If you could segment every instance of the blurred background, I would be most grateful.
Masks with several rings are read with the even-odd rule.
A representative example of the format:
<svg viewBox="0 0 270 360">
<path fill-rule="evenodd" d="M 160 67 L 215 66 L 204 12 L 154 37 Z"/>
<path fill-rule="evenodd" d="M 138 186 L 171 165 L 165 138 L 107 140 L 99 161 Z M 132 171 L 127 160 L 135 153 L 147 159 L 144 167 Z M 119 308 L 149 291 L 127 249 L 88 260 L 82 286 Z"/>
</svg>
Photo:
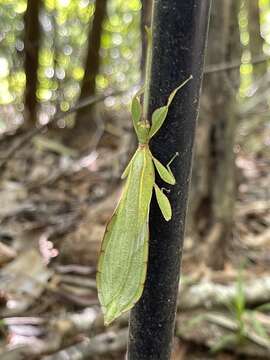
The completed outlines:
<svg viewBox="0 0 270 360">
<path fill-rule="evenodd" d="M 146 47 L 145 25 L 150 25 L 151 0 L 39 0 L 0 0 L 0 270 L 0 360 L 35 359 L 49 360 L 74 359 L 124 359 L 127 337 L 127 314 L 108 328 L 104 329 L 96 292 L 95 275 L 98 252 L 106 223 L 110 217 L 121 191 L 120 175 L 136 145 L 129 112 L 131 97 L 143 81 Z M 200 112 L 198 124 L 182 271 L 181 288 L 172 359 L 216 359 L 221 360 L 270 358 L 270 147 L 270 0 L 213 0 Z"/>
</svg>

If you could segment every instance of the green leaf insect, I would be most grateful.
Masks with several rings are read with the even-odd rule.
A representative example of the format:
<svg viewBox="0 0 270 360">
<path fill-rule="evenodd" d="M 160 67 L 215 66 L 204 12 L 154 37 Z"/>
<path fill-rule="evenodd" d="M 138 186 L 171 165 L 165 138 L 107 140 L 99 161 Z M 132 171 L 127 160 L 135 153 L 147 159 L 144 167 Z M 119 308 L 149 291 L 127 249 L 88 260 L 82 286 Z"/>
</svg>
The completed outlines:
<svg viewBox="0 0 270 360">
<path fill-rule="evenodd" d="M 161 127 L 167 115 L 170 104 L 178 90 L 191 79 L 191 75 L 187 80 L 173 91 L 169 97 L 166 105 L 155 110 L 152 115 L 151 127 L 148 121 L 143 119 L 142 109 L 138 94 L 133 98 L 131 109 L 134 128 L 138 138 L 139 145 L 122 176 L 126 180 L 120 200 L 106 228 L 101 247 L 97 271 L 97 283 L 98 295 L 104 316 L 105 325 L 109 324 L 123 313 L 131 309 L 140 298 L 143 291 L 147 268 L 149 231 L 148 226 L 149 210 L 152 194 L 154 189 L 161 212 L 167 222 L 172 218 L 172 211 L 170 203 L 167 197 L 155 183 L 155 168 L 163 181 L 171 185 L 175 185 L 175 178 L 170 168 L 170 164 L 177 155 L 177 153 L 165 168 L 152 154 L 148 145 L 150 140 Z"/>
</svg>

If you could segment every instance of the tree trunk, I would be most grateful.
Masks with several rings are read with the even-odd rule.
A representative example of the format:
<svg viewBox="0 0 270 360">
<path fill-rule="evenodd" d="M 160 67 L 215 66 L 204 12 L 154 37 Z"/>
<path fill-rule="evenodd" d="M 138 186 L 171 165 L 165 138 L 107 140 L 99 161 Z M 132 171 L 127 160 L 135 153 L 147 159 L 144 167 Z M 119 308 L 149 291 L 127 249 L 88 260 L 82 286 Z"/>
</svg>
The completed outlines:
<svg viewBox="0 0 270 360">
<path fill-rule="evenodd" d="M 260 17 L 259 0 L 248 0 L 248 19 L 249 37 L 250 41 L 249 42 L 249 46 L 251 54 L 251 59 L 253 60 L 259 55 L 263 55 L 263 50 L 264 40 L 261 35 L 260 24 Z M 267 70 L 267 63 L 265 62 L 260 64 L 256 64 L 253 69 L 253 74 L 257 77 L 264 75 Z"/>
<path fill-rule="evenodd" d="M 206 238 L 208 243 L 206 247 L 206 263 L 217 270 L 223 268 L 225 259 L 225 250 L 231 238 L 233 222 L 233 216 L 235 196 L 234 151 L 234 141 L 236 121 L 236 94 L 239 83 L 239 69 L 229 72 L 219 72 L 206 75 L 204 80 L 202 96 L 202 107 L 196 141 L 196 152 L 193 170 L 192 187 L 189 217 L 189 226 L 192 235 L 200 244 L 202 238 Z M 240 57 L 240 45 L 238 19 L 239 0 L 216 0 L 213 2 L 208 45 L 207 60 L 208 65 L 232 61 Z"/>
<path fill-rule="evenodd" d="M 100 67 L 100 50 L 102 31 L 102 26 L 106 16 L 107 0 L 96 0 L 96 6 L 92 26 L 89 27 L 88 46 L 87 54 L 85 64 L 85 70 L 84 77 L 82 81 L 81 92 L 79 98 L 79 102 L 88 97 L 95 95 L 96 91 L 96 76 L 98 75 Z M 75 120 L 75 126 L 72 130 L 73 145 L 83 147 L 89 142 L 89 137 L 95 128 L 95 124 L 91 118 L 93 115 L 93 106 L 89 106 L 77 112 Z"/>
<path fill-rule="evenodd" d="M 25 33 L 24 37 L 25 55 L 25 63 L 24 63 L 26 78 L 25 98 L 24 102 L 25 108 L 25 112 L 24 127 L 27 128 L 34 125 L 37 120 L 37 101 L 36 94 L 38 78 L 37 79 L 39 46 L 40 34 L 39 13 L 41 4 L 41 0 L 28 0 L 27 8 L 24 19 Z"/>
</svg>

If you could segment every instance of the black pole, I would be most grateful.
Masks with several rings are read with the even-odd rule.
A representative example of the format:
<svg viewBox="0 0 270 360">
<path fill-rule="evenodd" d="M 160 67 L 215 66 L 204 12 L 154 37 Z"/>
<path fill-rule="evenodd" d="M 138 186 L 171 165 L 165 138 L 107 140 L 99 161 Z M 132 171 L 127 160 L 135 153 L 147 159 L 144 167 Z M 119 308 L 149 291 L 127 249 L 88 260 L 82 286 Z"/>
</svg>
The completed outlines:
<svg viewBox="0 0 270 360">
<path fill-rule="evenodd" d="M 180 155 L 171 166 L 177 182 L 176 186 L 172 186 L 168 195 L 173 208 L 173 217 L 171 221 L 167 222 L 163 219 L 156 201 L 152 200 L 150 215 L 150 241 L 148 271 L 143 296 L 131 312 L 128 351 L 128 360 L 170 360 L 180 273 L 180 269 L 189 183 L 191 175 L 192 152 L 196 121 L 198 113 L 199 99 L 203 70 L 204 56 L 208 25 L 210 5 L 211 0 L 154 0 L 153 28 L 153 55 L 150 85 L 149 114 L 158 107 L 164 105 L 170 92 L 180 84 L 192 73 L 193 79 L 177 95 L 170 108 L 168 116 L 162 128 L 151 142 L 150 147 L 154 155 L 165 165 L 177 151 Z M 157 179 L 157 182 L 161 187 L 165 185 Z"/>
</svg>

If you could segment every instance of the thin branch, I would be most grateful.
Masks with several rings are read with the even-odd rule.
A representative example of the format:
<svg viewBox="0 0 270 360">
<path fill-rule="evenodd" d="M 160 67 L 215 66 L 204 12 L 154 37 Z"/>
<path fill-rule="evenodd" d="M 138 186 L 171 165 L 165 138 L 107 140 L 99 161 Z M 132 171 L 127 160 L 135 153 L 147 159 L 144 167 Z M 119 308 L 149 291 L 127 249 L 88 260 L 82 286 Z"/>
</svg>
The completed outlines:
<svg viewBox="0 0 270 360">
<path fill-rule="evenodd" d="M 211 73 L 226 71 L 238 69 L 242 64 L 243 66 L 243 62 L 239 61 L 240 60 L 236 60 L 231 62 L 218 64 L 212 65 L 207 66 L 204 71 L 204 74 L 213 74 Z M 270 57 L 265 55 L 260 55 L 249 62 L 250 64 L 255 65 L 260 64 L 264 62 L 270 61 Z"/>
<path fill-rule="evenodd" d="M 30 130 L 21 136 L 18 140 L 7 152 L 4 159 L 0 163 L 0 171 L 4 168 L 9 160 L 14 157 L 18 150 L 25 146 L 33 137 L 40 133 L 45 129 L 51 124 L 56 122 L 61 119 L 73 113 L 77 112 L 77 111 L 90 105 L 96 104 L 103 101 L 107 98 L 111 96 L 117 96 L 121 95 L 127 91 L 120 91 L 107 93 L 102 95 L 92 96 L 81 101 L 77 104 L 69 109 L 68 111 L 64 112 L 61 111 L 51 118 L 47 124 L 41 125 Z"/>
<path fill-rule="evenodd" d="M 76 360 L 80 360 L 89 359 L 95 356 L 100 356 L 111 355 L 112 353 L 124 351 L 126 347 L 128 332 L 126 328 L 120 330 L 116 333 L 112 331 L 100 334 L 90 339 L 86 339 L 80 343 L 69 347 L 51 355 L 42 357 L 42 360 Z"/>
<path fill-rule="evenodd" d="M 32 129 L 26 133 L 20 138 L 18 142 L 14 144 L 7 153 L 4 159 L 0 163 L 0 171 L 4 168 L 7 163 L 9 159 L 13 158 L 15 154 L 18 150 L 26 145 L 31 138 L 40 133 L 49 125 L 56 122 L 61 119 L 84 108 L 102 101 L 111 96 L 117 96 L 121 95 L 127 91 L 118 91 L 116 92 L 112 92 L 108 94 L 101 95 L 88 97 L 69 109 L 68 111 L 64 112 L 60 112 L 55 115 L 48 123 Z M 205 68 L 204 74 L 210 74 L 223 71 L 228 71 L 238 69 L 243 63 L 238 60 L 229 63 L 225 63 L 210 65 Z M 265 55 L 261 55 L 256 58 L 249 63 L 255 65 L 260 64 L 264 62 L 270 61 L 270 57 Z"/>
</svg>

